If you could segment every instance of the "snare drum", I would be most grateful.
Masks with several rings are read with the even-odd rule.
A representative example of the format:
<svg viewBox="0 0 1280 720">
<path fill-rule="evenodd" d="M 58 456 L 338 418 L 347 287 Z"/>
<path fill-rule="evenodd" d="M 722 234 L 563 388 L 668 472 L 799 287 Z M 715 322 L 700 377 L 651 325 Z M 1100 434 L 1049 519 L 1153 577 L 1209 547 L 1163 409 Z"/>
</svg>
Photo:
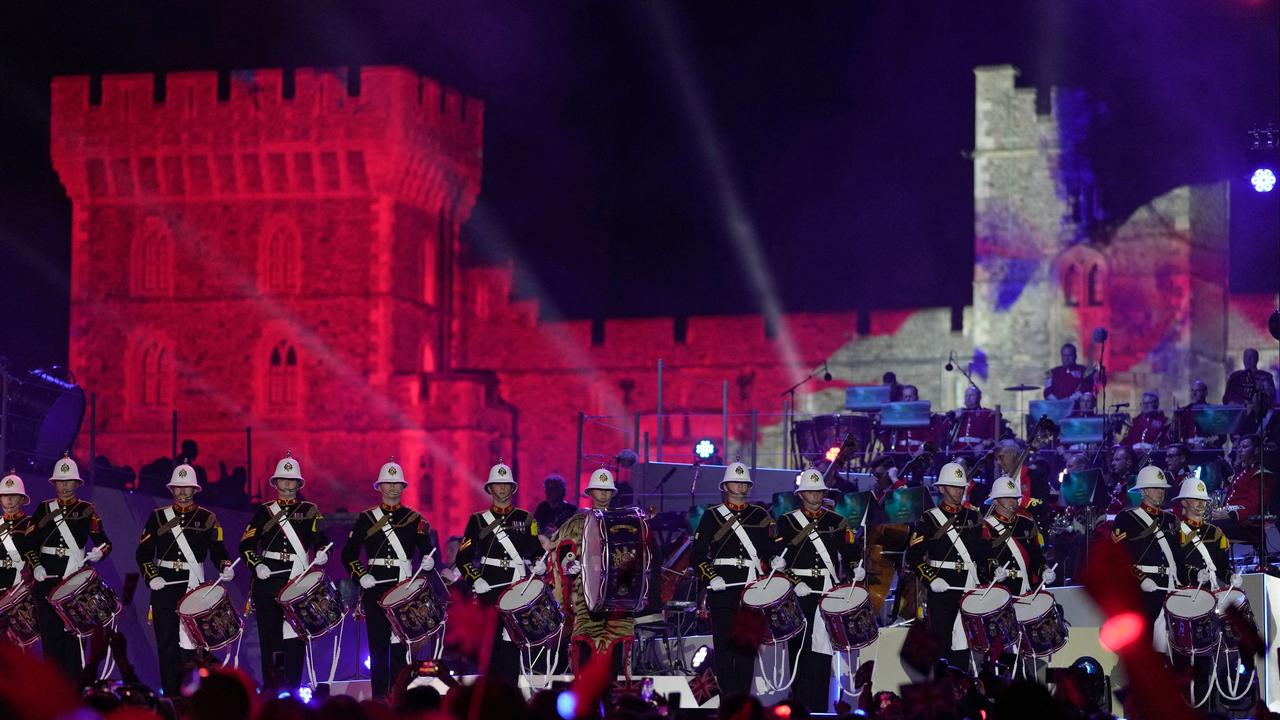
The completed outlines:
<svg viewBox="0 0 1280 720">
<path fill-rule="evenodd" d="M 775 575 L 757 580 L 747 585 L 742 594 L 742 604 L 744 608 L 757 611 L 764 616 L 767 636 L 763 640 L 763 644 L 775 644 L 784 642 L 799 634 L 804 630 L 805 620 L 791 581 L 784 577 Z"/>
<path fill-rule="evenodd" d="M 549 587 L 542 579 L 531 577 L 512 585 L 500 595 L 497 606 L 504 624 L 512 640 L 522 647 L 538 646 L 548 641 L 564 626 L 564 617 L 561 608 L 554 600 Z"/>
<path fill-rule="evenodd" d="M 1224 608 L 1231 605 L 1238 605 L 1241 611 L 1250 623 L 1256 628 L 1257 624 L 1246 595 L 1241 588 L 1228 587 L 1214 592 L 1216 604 L 1220 604 Z M 1222 619 L 1221 623 L 1223 643 L 1226 649 L 1238 651 L 1240 647 L 1240 637 L 1230 622 Z M 1224 595 L 1227 599 L 1223 600 Z"/>
<path fill-rule="evenodd" d="M 819 604 L 819 611 L 828 633 L 832 648 L 838 651 L 850 651 L 869 646 L 878 639 L 878 629 L 871 601 L 871 597 L 865 588 L 848 584 L 838 586 L 829 591 Z"/>
<path fill-rule="evenodd" d="M 649 532 L 646 519 L 639 509 L 634 507 L 616 510 L 587 510 L 581 544 L 582 566 L 581 577 L 584 599 L 589 610 L 596 612 L 606 610 L 641 611 L 648 603 L 649 597 L 648 588 L 652 565 L 648 542 Z"/>
<path fill-rule="evenodd" d="M 276 601 L 281 607 L 285 619 L 301 639 L 309 642 L 328 633 L 341 623 L 346 611 L 343 601 L 335 585 L 321 569 L 314 568 L 290 580 L 278 593 Z"/>
<path fill-rule="evenodd" d="M 1204 654 L 1212 651 L 1222 636 L 1220 619 L 1215 612 L 1216 600 L 1211 592 L 1197 588 L 1183 588 L 1170 593 L 1165 600 L 1164 606 L 1169 646 L 1173 651 L 1183 655 Z"/>
<path fill-rule="evenodd" d="M 19 582 L 0 596 L 0 630 L 8 640 L 22 647 L 27 647 L 39 639 L 39 631 L 36 613 L 36 603 L 31 591 L 33 585 L 29 582 Z"/>
<path fill-rule="evenodd" d="M 1021 630 L 1023 652 L 1038 658 L 1049 657 L 1064 647 L 1068 639 L 1068 628 L 1060 607 L 1051 593 L 1041 591 L 1037 593 L 1018 597 L 1013 604 L 1015 615 Z"/>
<path fill-rule="evenodd" d="M 427 578 L 435 572 L 425 572 L 414 578 L 410 578 L 400 582 L 383 594 L 379 602 L 397 636 L 409 643 L 419 642 L 441 629 L 447 619 L 447 603 L 441 601 Z"/>
<path fill-rule="evenodd" d="M 85 566 L 63 579 L 50 593 L 49 603 L 61 618 L 69 631 L 81 638 L 90 636 L 97 629 L 111 622 L 123 609 L 121 602 L 111 589 L 107 587 L 91 566 Z"/>
<path fill-rule="evenodd" d="M 235 608 L 225 588 L 220 584 L 206 583 L 190 590 L 178 601 L 177 612 L 179 622 L 196 647 L 212 651 L 220 649 L 236 641 L 242 633 L 243 620 Z"/>
<path fill-rule="evenodd" d="M 1020 631 L 1010 592 L 999 585 L 966 592 L 961 600 L 960 611 L 962 625 L 972 650 L 982 653 L 990 652 L 995 648 L 1013 651 L 1020 641 Z"/>
</svg>

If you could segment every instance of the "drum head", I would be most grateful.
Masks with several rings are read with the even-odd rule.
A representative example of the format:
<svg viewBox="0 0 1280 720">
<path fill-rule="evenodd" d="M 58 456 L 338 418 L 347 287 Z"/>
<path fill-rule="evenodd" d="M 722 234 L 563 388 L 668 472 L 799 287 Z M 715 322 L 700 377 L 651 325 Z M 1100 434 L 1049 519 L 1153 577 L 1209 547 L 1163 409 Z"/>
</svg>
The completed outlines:
<svg viewBox="0 0 1280 720">
<path fill-rule="evenodd" d="M 510 611 L 524 607 L 532 603 L 544 592 L 545 582 L 536 578 L 532 578 L 511 586 L 500 597 L 498 603 L 499 610 Z"/>
<path fill-rule="evenodd" d="M 774 575 L 754 582 L 748 585 L 742 595 L 742 601 L 744 605 L 760 607 L 767 606 L 777 601 L 786 595 L 792 588 L 792 583 L 786 578 Z"/>
<path fill-rule="evenodd" d="M 853 586 L 851 594 L 846 586 L 835 588 L 821 600 L 820 607 L 822 612 L 838 615 L 849 611 L 869 601 L 869 595 L 865 588 L 857 586 Z"/>
<path fill-rule="evenodd" d="M 986 615 L 997 611 L 1012 602 L 1012 597 L 1008 590 L 999 586 L 994 586 L 987 589 L 970 591 L 965 594 L 961 602 L 961 611 L 973 615 Z"/>
<path fill-rule="evenodd" d="M 225 587 L 213 584 L 200 586 L 191 590 L 180 600 L 177 610 L 179 614 L 188 615 L 197 615 L 217 605 L 226 595 Z"/>
<path fill-rule="evenodd" d="M 324 576 L 323 571 L 313 569 L 304 573 L 290 582 L 281 591 L 278 600 L 282 602 L 290 602 L 307 594 L 321 582 Z"/>
<path fill-rule="evenodd" d="M 57 602 L 66 598 L 76 593 L 94 577 L 96 573 L 89 567 L 84 567 L 67 577 L 58 585 L 54 589 L 49 597 L 50 602 Z"/>
<path fill-rule="evenodd" d="M 1228 605 L 1237 606 L 1247 606 L 1248 602 L 1246 594 L 1239 588 L 1230 587 L 1214 593 L 1215 598 L 1221 598 L 1224 594 L 1228 598 L 1224 604 L 1224 607 Z"/>
<path fill-rule="evenodd" d="M 1210 592 L 1196 588 L 1184 588 L 1171 593 L 1167 597 L 1164 604 L 1167 613 L 1184 618 L 1191 618 L 1200 617 L 1213 612 L 1215 608 L 1215 598 Z"/>
<path fill-rule="evenodd" d="M 426 582 L 423 578 L 419 577 L 404 581 L 391 588 L 381 599 L 380 604 L 384 606 L 394 606 L 416 595 Z"/>
<path fill-rule="evenodd" d="M 1015 614 L 1019 622 L 1025 622 L 1042 616 L 1053 608 L 1055 601 L 1054 596 L 1047 592 L 1040 592 L 1033 595 L 1021 596 L 1014 603 Z"/>
</svg>

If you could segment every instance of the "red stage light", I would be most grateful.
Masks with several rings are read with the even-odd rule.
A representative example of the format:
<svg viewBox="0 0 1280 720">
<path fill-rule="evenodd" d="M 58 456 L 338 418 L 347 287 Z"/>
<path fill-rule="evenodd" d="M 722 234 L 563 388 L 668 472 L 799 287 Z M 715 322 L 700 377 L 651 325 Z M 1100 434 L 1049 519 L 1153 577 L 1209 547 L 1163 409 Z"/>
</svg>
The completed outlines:
<svg viewBox="0 0 1280 720">
<path fill-rule="evenodd" d="M 792 709 L 789 705 L 783 704 L 775 707 L 774 710 L 774 714 L 776 717 L 785 719 L 790 717 L 792 713 Z"/>
<path fill-rule="evenodd" d="M 1142 635 L 1145 624 L 1145 618 L 1137 612 L 1124 612 L 1106 620 L 1100 630 L 1100 643 L 1111 652 L 1119 653 L 1130 645 Z"/>
<path fill-rule="evenodd" d="M 830 448 L 825 454 L 825 459 L 829 462 L 835 462 L 839 454 L 841 447 L 839 444 Z"/>
</svg>

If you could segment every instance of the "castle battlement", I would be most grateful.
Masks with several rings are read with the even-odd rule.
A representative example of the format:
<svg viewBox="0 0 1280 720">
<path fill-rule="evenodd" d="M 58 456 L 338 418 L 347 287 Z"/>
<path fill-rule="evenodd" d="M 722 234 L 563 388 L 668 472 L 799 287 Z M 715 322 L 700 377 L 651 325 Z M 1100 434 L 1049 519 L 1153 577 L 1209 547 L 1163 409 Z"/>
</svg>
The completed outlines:
<svg viewBox="0 0 1280 720">
<path fill-rule="evenodd" d="M 483 103 L 408 70 L 395 67 L 360 68 L 357 84 L 345 70 L 299 69 L 292 73 L 292 94 L 286 98 L 286 73 L 280 68 L 232 72 L 225 98 L 220 98 L 217 72 L 104 75 L 95 97 L 90 76 L 61 76 L 52 81 L 51 148 L 54 164 L 71 197 L 101 202 L 172 198 L 338 195 L 388 191 L 408 203 L 429 207 L 461 202 L 467 211 L 478 191 L 483 149 Z"/>
</svg>

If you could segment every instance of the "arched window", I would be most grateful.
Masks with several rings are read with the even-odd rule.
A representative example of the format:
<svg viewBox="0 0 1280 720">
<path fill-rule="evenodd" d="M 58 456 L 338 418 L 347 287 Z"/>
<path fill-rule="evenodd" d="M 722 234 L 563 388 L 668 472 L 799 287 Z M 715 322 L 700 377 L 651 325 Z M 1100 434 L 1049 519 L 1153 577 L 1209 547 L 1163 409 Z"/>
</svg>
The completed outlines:
<svg viewBox="0 0 1280 720">
<path fill-rule="evenodd" d="M 1095 264 L 1090 267 L 1087 278 L 1088 304 L 1091 306 L 1101 306 L 1104 304 L 1103 299 L 1103 281 L 1102 270 L 1098 264 Z"/>
<path fill-rule="evenodd" d="M 171 389 L 173 370 L 173 359 L 167 346 L 160 341 L 152 340 L 143 345 L 137 370 L 138 374 L 137 386 L 139 390 L 138 399 L 140 406 L 147 409 L 163 408 L 171 404 Z"/>
<path fill-rule="evenodd" d="M 267 377 L 267 401 L 269 408 L 277 410 L 287 410 L 296 406 L 299 392 L 299 366 L 297 353 L 293 346 L 284 340 L 271 349 Z"/>
<path fill-rule="evenodd" d="M 1065 307 L 1077 307 L 1080 303 L 1080 287 L 1079 268 L 1075 263 L 1067 266 L 1062 279 L 1062 288 Z"/>
<path fill-rule="evenodd" d="M 167 225 L 158 217 L 148 217 L 144 222 L 138 238 L 134 256 L 133 289 L 136 295 L 167 295 L 172 292 L 173 256 L 172 235 Z"/>
<path fill-rule="evenodd" d="M 267 233 L 263 248 L 262 283 L 263 289 L 270 292 L 291 293 L 299 290 L 301 254 L 300 236 L 296 228 L 286 222 L 271 226 Z"/>
</svg>

